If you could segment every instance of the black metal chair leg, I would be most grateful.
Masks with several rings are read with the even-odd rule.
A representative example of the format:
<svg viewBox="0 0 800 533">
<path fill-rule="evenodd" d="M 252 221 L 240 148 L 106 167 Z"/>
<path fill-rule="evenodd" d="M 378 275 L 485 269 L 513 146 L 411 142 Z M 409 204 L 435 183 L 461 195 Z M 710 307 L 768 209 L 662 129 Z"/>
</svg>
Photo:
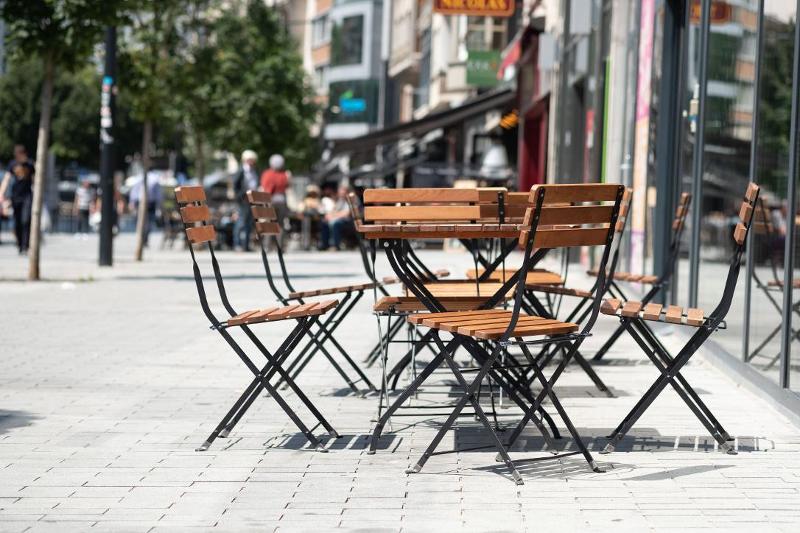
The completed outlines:
<svg viewBox="0 0 800 533">
<path fill-rule="evenodd" d="M 500 440 L 482 408 L 479 399 L 469 393 L 470 386 L 466 381 L 455 362 L 451 354 L 446 351 L 445 360 L 462 388 L 472 404 L 476 417 L 484 426 L 489 433 L 496 448 L 502 460 L 510 471 L 514 480 L 517 485 L 523 485 L 524 483 L 522 478 Z M 434 335 L 435 341 L 440 349 L 445 349 L 438 335 Z"/>
<path fill-rule="evenodd" d="M 258 388 L 259 378 L 254 378 L 249 385 L 222 419 L 206 440 L 195 450 L 200 452 L 208 450 L 208 449 L 217 437 L 223 437 L 222 432 L 229 420 L 240 411 L 240 409 L 245 402 L 245 400 L 249 400 L 248 407 L 252 402 L 251 397 L 253 398 L 258 395 L 252 395 L 253 390 Z"/>
<path fill-rule="evenodd" d="M 444 359 L 444 353 L 439 353 L 434 358 L 418 375 L 400 395 L 384 412 L 374 427 L 370 443 L 370 447 L 367 453 L 374 454 L 376 450 L 377 442 L 381 435 L 385 425 L 391 417 L 419 387 L 441 364 Z"/>
<path fill-rule="evenodd" d="M 676 374 L 675 378 L 680 381 L 670 380 L 670 384 L 677 393 L 695 415 L 701 423 L 717 442 L 721 444 L 726 442 L 729 438 L 726 431 L 724 431 L 705 405 L 699 401 L 699 398 L 680 375 Z M 629 322 L 627 330 L 637 343 L 660 372 L 663 374 L 667 371 L 665 364 L 659 359 L 665 359 L 664 354 L 656 355 L 657 350 L 652 349 Z M 692 395 L 688 394 L 691 389 Z"/>
<path fill-rule="evenodd" d="M 228 343 L 254 375 L 258 377 L 263 386 L 281 408 L 304 435 L 311 445 L 320 451 L 326 451 L 319 441 L 311 432 L 300 419 L 294 411 L 266 378 L 266 376 L 260 374 L 259 370 L 250 360 L 228 332 L 223 329 L 218 329 L 218 331 Z"/>
<path fill-rule="evenodd" d="M 557 397 L 553 389 L 552 382 L 550 384 L 544 377 L 542 369 L 534 363 L 534 371 L 545 392 L 572 436 L 580 451 L 593 471 L 599 473 L 604 472 L 597 464 L 583 442 L 581 437 L 577 431 Z M 577 346 L 581 341 L 577 341 L 573 344 L 572 353 L 577 352 Z"/>
<path fill-rule="evenodd" d="M 499 343 L 493 350 L 490 356 L 483 364 L 473 380 L 457 403 L 453 406 L 453 410 L 435 436 L 418 461 L 411 467 L 406 470 L 407 475 L 419 472 L 438 446 L 445 435 L 450 429 L 462 410 L 475 394 L 479 386 L 499 355 L 501 348 Z M 444 350 L 445 360 L 450 350 Z M 457 348 L 463 341 L 459 340 L 455 347 Z"/>
</svg>

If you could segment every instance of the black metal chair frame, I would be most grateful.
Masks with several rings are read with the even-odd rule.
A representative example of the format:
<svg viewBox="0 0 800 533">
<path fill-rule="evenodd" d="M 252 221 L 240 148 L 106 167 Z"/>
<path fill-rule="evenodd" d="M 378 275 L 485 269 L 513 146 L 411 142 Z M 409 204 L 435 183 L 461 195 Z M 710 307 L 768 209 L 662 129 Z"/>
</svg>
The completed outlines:
<svg viewBox="0 0 800 533">
<path fill-rule="evenodd" d="M 757 356 L 782 329 L 782 321 L 783 311 L 782 304 L 777 301 L 773 293 L 781 293 L 785 290 L 794 290 L 794 287 L 786 288 L 778 273 L 778 266 L 772 253 L 769 253 L 770 266 L 774 281 L 774 286 L 764 282 L 757 274 L 755 268 L 752 269 L 752 275 L 757 287 L 764 293 L 781 318 L 778 324 L 764 339 L 758 346 L 745 356 L 746 361 L 750 361 Z M 756 213 L 764 220 L 760 222 L 756 219 L 757 224 L 763 224 L 766 239 L 770 246 L 774 239 L 772 231 L 772 224 L 768 217 L 764 201 L 760 200 L 756 207 Z M 764 368 L 769 371 L 780 359 L 780 350 Z M 791 305 L 793 313 L 800 317 L 800 300 Z M 800 329 L 792 329 L 792 340 L 800 340 Z"/>
<path fill-rule="evenodd" d="M 631 428 L 666 387 L 670 385 L 716 441 L 722 450 L 734 455 L 736 451 L 730 444 L 733 439 L 682 375 L 680 371 L 713 333 L 725 326 L 724 320 L 730 308 L 736 287 L 742 259 L 755 210 L 753 208 L 758 198 L 759 188 L 751 183 L 744 200 L 750 204 L 749 214 L 746 210 L 740 211 L 744 233 L 736 244 L 730 262 L 730 266 L 722 296 L 718 305 L 697 329 L 676 356 L 672 356 L 657 339 L 650 328 L 645 325 L 645 321 L 638 313 L 634 316 L 619 316 L 621 327 L 631 335 L 661 374 L 615 429 L 609 437 L 609 441 L 602 453 L 612 453 Z"/>
<path fill-rule="evenodd" d="M 309 333 L 309 339 L 286 369 L 292 379 L 296 379 L 317 353 L 321 352 L 354 393 L 362 394 L 356 383 L 363 382 L 371 392 L 377 390 L 366 375 L 350 356 L 335 337 L 334 333 L 363 297 L 365 289 L 357 289 L 325 294 L 325 295 L 336 294 L 342 296 L 337 307 L 313 327 Z M 278 288 L 269 259 L 268 252 L 269 239 L 271 239 L 276 253 L 282 283 L 290 293 L 297 292 L 291 282 L 286 266 L 281 243 L 281 234 L 284 228 L 280 228 L 278 233 L 266 235 L 256 230 L 260 247 L 261 257 L 269 287 L 275 298 L 285 306 L 296 302 L 303 305 L 306 301 L 301 297 L 292 297 Z M 326 342 L 330 344 L 344 359 L 357 374 L 359 379 L 354 380 L 344 371 L 325 346 Z M 283 384 L 284 378 L 281 377 L 276 383 L 278 387 Z M 248 190 L 248 195 L 253 192 Z"/>
<path fill-rule="evenodd" d="M 674 222 L 677 226 L 674 230 L 667 255 L 663 267 L 662 273 L 641 299 L 643 305 L 650 303 L 654 298 L 667 289 L 677 267 L 680 256 L 681 242 L 686 219 L 692 199 L 691 195 L 687 194 L 687 199 L 680 216 L 676 218 Z M 591 359 L 597 361 L 601 360 L 616 342 L 626 329 L 621 324 L 608 338 Z M 610 276 L 608 292 L 612 297 L 627 302 L 628 298 L 617 280 Z M 648 329 L 652 337 L 658 341 L 650 326 L 643 323 L 643 327 Z"/>
<path fill-rule="evenodd" d="M 595 301 L 598 291 L 602 299 L 610 290 L 618 263 L 623 236 L 628 225 L 630 205 L 632 201 L 633 190 L 627 190 L 618 216 L 619 220 L 615 229 L 614 249 L 607 272 L 608 283 L 602 284 L 598 276 L 589 291 L 587 296 L 578 295 L 579 301 L 563 321 L 581 324 L 590 314 L 592 310 L 591 304 Z M 539 289 L 526 286 L 523 305 L 527 304 L 526 312 L 548 318 L 556 319 L 552 304 L 545 306 L 536 295 Z M 572 357 L 598 389 L 609 397 L 614 397 L 612 392 L 580 352 L 576 351 Z M 545 346 L 536 356 L 537 363 L 543 367 L 548 366 L 556 355 L 564 352 L 564 345 Z M 546 291 L 544 296 L 550 296 Z"/>
<path fill-rule="evenodd" d="M 481 308 L 491 309 L 498 305 L 509 290 L 516 287 L 512 317 L 507 330 L 497 342 L 485 343 L 492 346 L 490 351 L 473 338 L 456 333 L 446 345 L 441 339 L 437 330 L 431 330 L 440 352 L 384 413 L 374 428 L 369 453 L 374 453 L 383 428 L 396 409 L 405 402 L 442 362 L 446 362 L 455 376 L 464 393 L 439 431 L 416 464 L 408 469 L 406 473 L 416 473 L 420 471 L 467 403 L 471 403 L 476 416 L 490 434 L 499 457 L 507 465 L 517 485 L 524 482 L 510 458 L 505 445 L 500 440 L 477 400 L 476 393 L 485 377 L 491 376 L 523 410 L 524 416 L 512 435 L 511 445 L 530 420 L 534 422 L 551 450 L 557 450 L 543 423 L 546 419 L 554 431 L 554 438 L 560 438 L 552 420 L 543 408 L 542 403 L 546 397 L 551 401 L 593 471 L 601 472 L 553 390 L 556 381 L 591 330 L 598 315 L 601 302 L 600 293 L 596 297 L 591 315 L 580 333 L 561 335 L 534 341 L 526 341 L 522 338 L 508 338 L 515 327 L 521 311 L 527 272 L 531 269 L 542 250 L 533 251 L 533 245 L 545 194 L 546 187 L 540 187 L 537 194 L 535 208 L 526 239 L 523 266 Z M 403 240 L 388 239 L 380 241 L 391 265 L 401 280 L 432 313 L 445 312 L 445 307 L 426 288 L 423 280 L 419 279 L 405 261 Z M 543 389 L 535 399 L 527 383 L 508 370 L 522 366 L 516 362 L 512 366 L 495 365 L 501 353 L 510 344 L 519 345 L 527 358 L 527 362 Z M 565 356 L 549 381 L 528 349 L 527 345 L 545 345 L 554 343 L 570 344 Z M 468 384 L 452 355 L 462 346 L 480 365 L 472 382 Z M 618 212 L 624 188 L 620 187 L 618 192 L 601 262 L 602 270 L 598 280 L 605 284 L 605 266 L 608 260 Z M 542 414 L 542 420 L 536 416 L 537 412 Z"/>
<path fill-rule="evenodd" d="M 226 438 L 264 389 L 273 398 L 301 432 L 312 446 L 323 452 L 327 451 L 312 431 L 321 425 L 334 439 L 340 436 L 282 366 L 303 337 L 309 334 L 310 329 L 318 320 L 318 316 L 296 318 L 297 324 L 279 347 L 272 353 L 268 350 L 247 324 L 241 324 L 233 326 L 227 324 L 227 319 L 220 320 L 212 311 L 208 301 L 194 246 L 190 244 L 189 249 L 191 255 L 193 272 L 201 307 L 211 325 L 211 329 L 218 332 L 248 369 L 252 372 L 254 378 L 204 442 L 196 450 L 205 452 L 218 437 Z M 317 420 L 317 424 L 309 429 L 269 380 L 276 374 L 285 380 L 288 386 Z M 212 242 L 207 240 L 206 244 L 210 255 L 212 268 L 220 299 L 230 318 L 238 315 L 229 300 Z M 232 327 L 238 327 L 265 358 L 268 362 L 260 369 L 227 330 Z M 180 201 L 180 187 L 175 192 L 180 206 L 193 205 L 199 206 L 205 204 L 205 196 L 200 200 Z M 206 222 L 202 222 L 202 226 L 207 226 Z"/>
</svg>

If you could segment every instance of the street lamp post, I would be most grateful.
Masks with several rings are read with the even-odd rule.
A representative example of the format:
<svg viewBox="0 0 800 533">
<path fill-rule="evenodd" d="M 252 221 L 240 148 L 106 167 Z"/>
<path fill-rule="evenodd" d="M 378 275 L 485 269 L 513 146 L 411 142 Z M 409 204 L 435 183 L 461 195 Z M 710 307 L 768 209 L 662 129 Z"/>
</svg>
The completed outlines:
<svg viewBox="0 0 800 533">
<path fill-rule="evenodd" d="M 111 266 L 113 262 L 113 229 L 115 202 L 114 167 L 114 119 L 116 86 L 115 82 L 116 68 L 116 27 L 110 27 L 106 29 L 105 48 L 105 62 L 102 83 L 100 119 L 101 123 L 100 136 L 101 157 L 100 158 L 101 188 L 103 195 L 101 207 L 99 262 L 99 266 Z"/>
</svg>

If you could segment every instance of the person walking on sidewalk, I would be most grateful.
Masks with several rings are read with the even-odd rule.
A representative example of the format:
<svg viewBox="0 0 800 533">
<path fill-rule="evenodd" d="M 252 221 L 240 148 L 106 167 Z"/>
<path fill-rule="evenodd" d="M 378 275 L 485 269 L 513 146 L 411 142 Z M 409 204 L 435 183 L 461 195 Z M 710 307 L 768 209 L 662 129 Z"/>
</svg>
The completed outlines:
<svg viewBox="0 0 800 533">
<path fill-rule="evenodd" d="M 257 154 L 251 150 L 245 150 L 241 157 L 242 164 L 238 172 L 234 175 L 233 184 L 235 198 L 238 204 L 238 216 L 234 226 L 233 244 L 235 248 L 246 251 L 250 250 L 253 220 L 249 203 L 246 196 L 247 190 L 257 190 L 259 186 L 259 176 L 256 168 Z"/>
<path fill-rule="evenodd" d="M 14 158 L 9 165 L 0 184 L 0 205 L 10 204 L 13 210 L 14 230 L 20 255 L 26 254 L 29 246 L 30 231 L 33 197 L 33 183 L 35 168 L 28 156 L 26 148 L 17 144 L 14 148 Z M 10 191 L 10 203 L 5 194 Z"/>
<path fill-rule="evenodd" d="M 74 213 L 78 218 L 78 230 L 76 236 L 80 236 L 84 237 L 89 234 L 90 226 L 90 216 L 92 211 L 92 207 L 94 203 L 94 195 L 88 180 L 83 179 L 80 186 L 75 193 L 75 199 L 73 209 Z"/>
</svg>

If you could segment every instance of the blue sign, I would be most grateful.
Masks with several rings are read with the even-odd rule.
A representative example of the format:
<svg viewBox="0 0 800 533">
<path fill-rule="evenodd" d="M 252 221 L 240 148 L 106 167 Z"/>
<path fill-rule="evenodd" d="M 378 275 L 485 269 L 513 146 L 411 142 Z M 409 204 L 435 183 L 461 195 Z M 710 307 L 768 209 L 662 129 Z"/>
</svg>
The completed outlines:
<svg viewBox="0 0 800 533">
<path fill-rule="evenodd" d="M 366 109 L 366 100 L 363 98 L 341 98 L 339 102 L 340 108 L 343 114 L 352 114 L 363 113 Z"/>
</svg>

